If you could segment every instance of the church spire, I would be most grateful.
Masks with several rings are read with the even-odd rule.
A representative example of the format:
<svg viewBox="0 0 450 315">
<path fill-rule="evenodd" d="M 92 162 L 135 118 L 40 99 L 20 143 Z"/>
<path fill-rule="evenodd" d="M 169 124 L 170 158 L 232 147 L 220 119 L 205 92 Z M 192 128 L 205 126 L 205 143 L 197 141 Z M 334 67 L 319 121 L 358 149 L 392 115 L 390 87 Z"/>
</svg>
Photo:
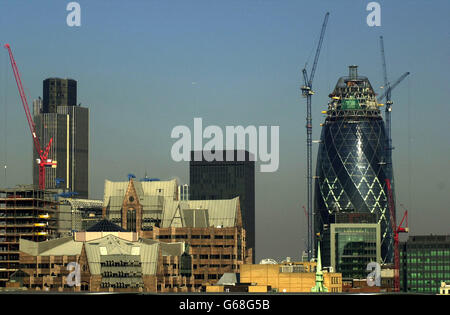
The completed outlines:
<svg viewBox="0 0 450 315">
<path fill-rule="evenodd" d="M 320 242 L 319 240 L 318 245 L 317 257 L 316 274 L 316 282 L 315 286 L 311 288 L 311 292 L 328 292 L 328 289 L 324 286 L 323 282 L 324 282 L 322 267 L 321 259 Z"/>
</svg>

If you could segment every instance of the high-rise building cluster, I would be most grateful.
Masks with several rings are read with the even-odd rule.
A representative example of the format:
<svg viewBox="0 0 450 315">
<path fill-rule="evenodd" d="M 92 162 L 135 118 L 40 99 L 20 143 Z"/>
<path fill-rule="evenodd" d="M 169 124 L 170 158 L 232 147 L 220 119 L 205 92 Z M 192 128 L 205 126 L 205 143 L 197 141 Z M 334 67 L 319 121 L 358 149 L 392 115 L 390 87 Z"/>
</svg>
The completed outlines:
<svg viewBox="0 0 450 315">
<path fill-rule="evenodd" d="M 0 190 L 0 289 L 23 290 L 112 292 L 333 292 L 392 292 L 395 281 L 395 247 L 386 179 L 393 179 L 392 166 L 388 166 L 385 128 L 375 93 L 367 77 L 358 75 L 357 66 L 351 66 L 349 75 L 340 78 L 331 94 L 321 135 L 316 165 L 314 226 L 316 259 L 295 262 L 288 258 L 281 263 L 267 258 L 255 265 L 256 234 L 255 195 L 255 162 L 249 152 L 234 150 L 213 153 L 223 155 L 222 161 L 206 161 L 202 152 L 192 151 L 189 167 L 189 184 L 179 183 L 176 179 L 166 180 L 146 177 L 138 181 L 131 173 L 125 181 L 105 181 L 103 200 L 89 200 L 89 109 L 77 104 L 77 81 L 70 79 L 50 78 L 43 81 L 43 97 L 33 101 L 34 122 L 41 144 L 53 139 L 49 159 L 57 163 L 55 167 L 46 169 L 45 190 L 39 189 L 39 166 L 33 161 L 33 185 Z M 446 292 L 450 277 L 450 244 L 448 236 L 412 236 L 399 245 L 401 289 L 406 292 Z M 381 266 L 373 279 L 368 277 L 368 266 L 373 264 Z M 78 275 L 73 279 L 71 270 Z"/>
</svg>

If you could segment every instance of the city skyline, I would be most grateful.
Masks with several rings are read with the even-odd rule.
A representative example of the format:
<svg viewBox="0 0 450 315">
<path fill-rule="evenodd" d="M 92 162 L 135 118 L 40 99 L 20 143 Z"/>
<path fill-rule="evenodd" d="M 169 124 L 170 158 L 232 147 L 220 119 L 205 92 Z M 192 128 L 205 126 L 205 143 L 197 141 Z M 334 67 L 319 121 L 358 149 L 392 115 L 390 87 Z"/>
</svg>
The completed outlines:
<svg viewBox="0 0 450 315">
<path fill-rule="evenodd" d="M 422 1 L 402 4 L 380 1 L 382 12 L 381 27 L 367 27 L 366 1 L 353 6 L 338 5 L 331 1 L 324 1 L 319 4 L 297 1 L 278 3 L 272 1 L 212 3 L 201 1 L 194 4 L 174 1 L 171 5 L 158 1 L 147 3 L 137 1 L 132 5 L 113 0 L 108 8 L 101 2 L 78 1 L 82 9 L 82 23 L 79 28 L 66 26 L 66 3 L 51 1 L 30 4 L 2 1 L 2 44 L 11 43 L 29 102 L 42 95 L 42 80 L 49 77 L 70 77 L 78 81 L 78 101 L 91 110 L 90 153 L 90 197 L 102 199 L 104 180 L 125 180 L 128 173 L 165 179 L 178 178 L 181 183 L 189 183 L 189 162 L 173 162 L 170 155 L 172 128 L 178 125 L 192 126 L 193 117 L 202 117 L 206 125 L 280 125 L 280 165 L 277 172 L 267 174 L 256 172 L 256 239 L 258 250 L 257 262 L 264 258 L 300 257 L 306 238 L 306 220 L 301 206 L 306 204 L 306 139 L 305 126 L 306 102 L 301 96 L 301 70 L 307 60 L 311 63 L 323 15 L 329 10 L 330 19 L 316 76 L 313 103 L 313 139 L 319 139 L 323 117 L 320 112 L 326 109 L 327 100 L 337 78 L 346 73 L 347 65 L 359 64 L 359 73 L 369 78 L 378 94 L 383 81 L 378 37 L 384 35 L 389 78 L 394 79 L 407 70 L 412 74 L 393 91 L 392 137 L 398 214 L 402 212 L 401 203 L 409 210 L 411 234 L 447 234 L 450 216 L 446 210 L 449 172 L 448 116 L 448 57 L 450 53 L 448 38 L 448 1 L 435 1 L 432 6 Z M 1 187 L 32 183 L 31 142 L 6 51 L 3 51 L 0 93 L 1 110 L 0 133 L 5 137 L 0 141 Z M 317 144 L 313 149 L 313 161 L 317 155 Z"/>
</svg>

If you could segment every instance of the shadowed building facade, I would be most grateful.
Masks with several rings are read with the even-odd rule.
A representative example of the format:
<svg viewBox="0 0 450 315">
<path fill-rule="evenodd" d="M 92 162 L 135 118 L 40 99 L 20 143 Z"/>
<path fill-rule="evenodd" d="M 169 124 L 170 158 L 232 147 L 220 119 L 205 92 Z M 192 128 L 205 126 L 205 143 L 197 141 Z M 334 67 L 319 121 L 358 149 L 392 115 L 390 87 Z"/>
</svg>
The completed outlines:
<svg viewBox="0 0 450 315">
<path fill-rule="evenodd" d="M 215 151 L 191 151 L 191 158 L 189 167 L 190 173 L 189 177 L 190 199 L 195 200 L 231 199 L 239 196 L 243 223 L 247 238 L 247 247 L 253 251 L 253 260 L 255 257 L 255 241 L 256 237 L 255 226 L 255 164 L 254 157 L 248 151 L 238 150 L 232 150 L 224 151 L 219 150 Z M 221 161 L 217 160 L 207 161 L 204 156 L 208 152 L 221 157 Z"/>
</svg>

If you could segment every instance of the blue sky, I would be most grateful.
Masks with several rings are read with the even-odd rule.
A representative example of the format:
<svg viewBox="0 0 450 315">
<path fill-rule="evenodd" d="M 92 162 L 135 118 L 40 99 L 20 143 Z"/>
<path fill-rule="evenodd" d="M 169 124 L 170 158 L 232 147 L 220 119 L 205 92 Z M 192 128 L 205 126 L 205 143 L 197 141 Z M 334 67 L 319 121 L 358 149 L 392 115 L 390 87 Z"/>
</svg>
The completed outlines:
<svg viewBox="0 0 450 315">
<path fill-rule="evenodd" d="M 125 180 L 129 173 L 167 179 L 177 177 L 182 182 L 189 182 L 188 163 L 171 161 L 170 150 L 175 140 L 170 138 L 171 130 L 178 125 L 193 127 L 193 117 L 202 117 L 204 125 L 280 126 L 280 167 L 276 173 L 256 173 L 257 258 L 299 257 L 304 245 L 306 222 L 301 205 L 306 205 L 306 161 L 305 102 L 298 87 L 302 84 L 301 70 L 307 60 L 312 64 L 324 14 L 329 10 L 330 16 L 313 86 L 316 92 L 313 98 L 313 138 L 318 139 L 328 96 L 339 77 L 347 74 L 348 65 L 357 63 L 361 75 L 368 76 L 376 90 L 381 86 L 382 76 L 379 36 L 384 36 L 389 80 L 393 81 L 406 71 L 412 72 L 393 92 L 393 140 L 397 201 L 409 209 L 411 234 L 447 233 L 450 220 L 448 206 L 450 140 L 449 113 L 450 1 L 381 1 L 381 27 L 369 27 L 366 23 L 366 0 L 321 1 L 261 1 L 257 0 L 201 1 L 77 1 L 81 7 L 81 27 L 68 27 L 66 21 L 68 0 L 42 1 L 0 0 L 0 43 L 11 43 L 29 102 L 42 95 L 42 81 L 48 77 L 70 77 L 78 80 L 78 101 L 90 108 L 91 119 L 90 190 L 92 198 L 102 198 L 104 179 Z M 32 182 L 31 140 L 6 51 L 2 49 L 0 65 L 0 160 L 1 164 L 0 185 L 9 187 Z"/>
</svg>

